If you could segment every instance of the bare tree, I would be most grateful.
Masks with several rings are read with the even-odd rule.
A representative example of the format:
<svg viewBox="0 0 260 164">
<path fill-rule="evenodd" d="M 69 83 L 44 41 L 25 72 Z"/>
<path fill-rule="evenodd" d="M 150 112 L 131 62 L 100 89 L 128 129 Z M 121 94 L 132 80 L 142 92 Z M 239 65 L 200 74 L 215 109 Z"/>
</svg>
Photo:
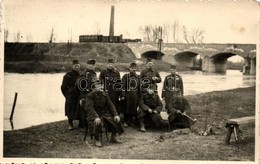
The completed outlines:
<svg viewBox="0 0 260 164">
<path fill-rule="evenodd" d="M 20 42 L 20 40 L 22 37 L 19 31 L 16 33 L 14 33 L 14 42 L 18 42 L 16 43 Z"/>
<path fill-rule="evenodd" d="M 140 26 L 138 30 L 141 34 L 143 38 L 144 41 L 149 42 L 151 41 L 151 38 L 152 32 L 150 28 L 150 26 L 146 25 L 144 27 Z"/>
<path fill-rule="evenodd" d="M 146 39 L 149 43 L 151 40 L 151 32 L 152 32 L 149 26 L 146 25 L 144 28 L 144 32 L 146 36 Z"/>
<path fill-rule="evenodd" d="M 55 37 L 54 28 L 52 27 L 49 39 L 49 43 L 53 43 L 54 42 L 56 38 Z"/>
<path fill-rule="evenodd" d="M 9 31 L 8 30 L 4 30 L 4 42 L 7 42 L 8 41 Z"/>
<path fill-rule="evenodd" d="M 101 33 L 100 27 L 100 24 L 97 22 L 95 22 L 93 26 L 94 32 L 97 36 L 98 35 Z"/>
<path fill-rule="evenodd" d="M 28 35 L 26 35 L 26 40 L 27 42 L 31 42 L 32 38 L 32 35 L 30 34 Z"/>
<path fill-rule="evenodd" d="M 185 41 L 189 44 L 190 43 L 189 40 L 189 35 L 186 27 L 185 24 L 182 28 L 183 36 Z"/>
<path fill-rule="evenodd" d="M 163 26 L 163 31 L 162 36 L 163 34 L 163 40 L 166 40 L 167 44 L 169 42 L 169 38 L 170 26 L 169 24 L 164 23 Z"/>
<path fill-rule="evenodd" d="M 191 37 L 190 35 L 192 41 L 194 44 L 199 43 L 203 43 L 204 35 L 203 37 L 204 31 L 202 30 L 197 28 L 193 28 L 192 31 Z"/>
<path fill-rule="evenodd" d="M 177 43 L 179 39 L 178 40 L 179 30 L 179 22 L 176 20 L 174 20 L 174 22 L 171 26 L 173 34 L 173 42 L 176 43 Z"/>
</svg>

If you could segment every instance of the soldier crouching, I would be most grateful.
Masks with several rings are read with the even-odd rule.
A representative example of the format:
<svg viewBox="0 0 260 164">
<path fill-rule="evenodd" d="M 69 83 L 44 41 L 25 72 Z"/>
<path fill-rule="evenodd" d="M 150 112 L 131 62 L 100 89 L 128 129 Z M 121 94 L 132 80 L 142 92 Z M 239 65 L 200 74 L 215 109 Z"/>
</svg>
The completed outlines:
<svg viewBox="0 0 260 164">
<path fill-rule="evenodd" d="M 169 125 L 167 120 L 163 120 L 160 114 L 160 113 L 162 110 L 162 103 L 157 93 L 155 91 L 154 93 L 154 88 L 150 87 L 148 87 L 142 95 L 138 103 L 139 107 L 137 117 L 139 120 L 140 125 L 140 129 L 143 133 L 144 132 L 146 131 L 145 126 L 155 127 L 153 126 L 155 126 L 160 129 L 168 129 L 168 125 Z"/>
<path fill-rule="evenodd" d="M 106 92 L 102 90 L 103 86 L 101 81 L 98 79 L 95 83 L 95 87 L 93 91 L 89 93 L 86 99 L 86 105 L 85 109 L 87 117 L 87 122 L 93 125 L 94 132 L 96 142 L 95 143 L 96 146 L 101 147 L 102 145 L 98 133 L 105 123 L 107 128 L 108 126 L 108 131 L 112 132 L 111 139 L 109 140 L 113 143 L 121 143 L 118 139 L 117 141 L 116 134 L 117 134 L 121 135 L 124 131 L 124 130 L 120 122 L 120 117 L 119 117 L 117 112 L 107 93 Z"/>
<path fill-rule="evenodd" d="M 169 103 L 167 111 L 168 115 L 169 113 L 168 117 L 170 128 L 170 130 L 173 130 L 183 128 L 190 128 L 191 126 L 194 122 L 190 116 L 189 117 L 191 109 L 188 100 L 184 97 L 179 95 L 179 96 L 172 97 L 172 98 Z"/>
</svg>

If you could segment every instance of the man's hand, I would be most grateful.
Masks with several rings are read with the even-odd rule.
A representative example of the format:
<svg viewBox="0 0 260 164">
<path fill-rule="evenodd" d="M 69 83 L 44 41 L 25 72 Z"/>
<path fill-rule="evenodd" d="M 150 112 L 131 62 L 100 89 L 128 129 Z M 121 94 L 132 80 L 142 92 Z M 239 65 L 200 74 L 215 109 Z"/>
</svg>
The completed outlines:
<svg viewBox="0 0 260 164">
<path fill-rule="evenodd" d="M 153 113 L 159 113 L 155 110 L 153 110 Z"/>
<path fill-rule="evenodd" d="M 101 124 L 101 122 L 100 118 L 96 118 L 94 121 L 94 123 L 96 126 Z"/>
<path fill-rule="evenodd" d="M 81 107 L 82 107 L 84 100 L 85 99 L 80 99 L 79 103 Z"/>
<path fill-rule="evenodd" d="M 121 97 L 121 101 L 125 100 L 125 97 Z"/>
<path fill-rule="evenodd" d="M 115 116 L 114 119 L 115 122 L 118 123 L 120 122 L 120 117 L 119 116 Z"/>
<path fill-rule="evenodd" d="M 177 114 L 181 114 L 181 111 L 179 110 L 176 111 Z"/>
<path fill-rule="evenodd" d="M 156 77 L 152 77 L 152 80 L 155 81 L 159 78 Z"/>
<path fill-rule="evenodd" d="M 148 109 L 148 112 L 151 113 L 152 113 L 152 109 Z"/>
</svg>

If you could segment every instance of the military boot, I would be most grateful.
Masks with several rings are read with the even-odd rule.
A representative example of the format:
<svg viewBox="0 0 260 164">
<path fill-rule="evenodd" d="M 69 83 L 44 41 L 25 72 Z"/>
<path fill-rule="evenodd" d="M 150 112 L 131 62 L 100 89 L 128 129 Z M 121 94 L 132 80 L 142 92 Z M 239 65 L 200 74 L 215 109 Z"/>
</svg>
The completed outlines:
<svg viewBox="0 0 260 164">
<path fill-rule="evenodd" d="M 140 131 L 145 132 L 146 132 L 146 130 L 144 124 L 144 119 L 142 118 L 139 119 L 140 127 Z"/>
<path fill-rule="evenodd" d="M 95 136 L 95 146 L 98 147 L 102 147 L 102 144 L 99 138 L 99 134 L 96 133 Z"/>
<path fill-rule="evenodd" d="M 122 142 L 118 140 L 117 141 L 116 134 L 117 133 L 112 132 L 111 139 L 109 140 L 113 143 L 116 143 L 121 144 Z"/>
</svg>

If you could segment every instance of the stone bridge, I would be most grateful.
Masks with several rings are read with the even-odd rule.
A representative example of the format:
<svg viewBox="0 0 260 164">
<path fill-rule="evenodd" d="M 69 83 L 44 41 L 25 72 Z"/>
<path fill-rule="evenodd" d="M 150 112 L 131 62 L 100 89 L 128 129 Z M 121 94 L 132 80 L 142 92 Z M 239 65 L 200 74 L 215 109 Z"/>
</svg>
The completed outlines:
<svg viewBox="0 0 260 164">
<path fill-rule="evenodd" d="M 238 55 L 244 59 L 243 73 L 248 74 L 256 74 L 256 44 L 195 44 L 173 43 L 162 43 L 160 52 L 158 44 L 154 43 L 127 43 L 128 47 L 130 47 L 138 59 L 139 58 L 145 58 L 149 57 L 153 58 L 157 60 L 162 60 L 172 64 L 185 66 L 190 67 L 195 67 L 194 62 L 199 59 L 200 61 L 200 66 L 202 70 L 206 72 L 217 73 L 226 73 L 226 67 L 227 59 L 232 56 Z"/>
</svg>

